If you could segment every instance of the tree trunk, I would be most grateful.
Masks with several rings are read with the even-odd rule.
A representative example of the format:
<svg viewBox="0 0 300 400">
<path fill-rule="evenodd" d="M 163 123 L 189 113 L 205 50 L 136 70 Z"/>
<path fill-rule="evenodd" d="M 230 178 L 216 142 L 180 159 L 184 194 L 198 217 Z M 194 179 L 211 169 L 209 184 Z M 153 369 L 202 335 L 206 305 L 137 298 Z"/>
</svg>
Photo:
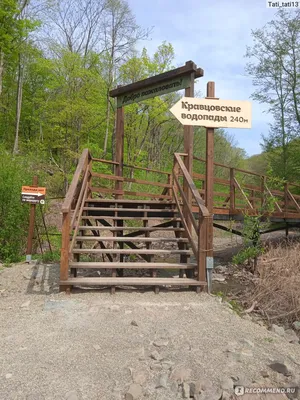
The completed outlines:
<svg viewBox="0 0 300 400">
<path fill-rule="evenodd" d="M 22 97 L 23 81 L 23 77 L 24 71 L 21 60 L 21 55 L 19 55 L 18 76 L 17 90 L 16 107 L 16 116 L 15 135 L 15 139 L 13 151 L 13 154 L 17 154 L 19 151 L 19 129 L 21 113 L 22 103 Z"/>
</svg>

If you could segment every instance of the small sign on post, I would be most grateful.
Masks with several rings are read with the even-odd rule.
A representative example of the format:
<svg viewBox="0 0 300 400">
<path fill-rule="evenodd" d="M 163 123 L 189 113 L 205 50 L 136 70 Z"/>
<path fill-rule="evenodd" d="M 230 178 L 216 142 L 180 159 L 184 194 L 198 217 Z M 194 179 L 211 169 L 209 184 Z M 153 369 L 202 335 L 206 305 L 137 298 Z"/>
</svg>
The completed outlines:
<svg viewBox="0 0 300 400">
<path fill-rule="evenodd" d="M 21 199 L 22 202 L 34 204 L 44 204 L 45 202 L 46 188 L 44 187 L 26 186 L 22 186 Z"/>
<path fill-rule="evenodd" d="M 32 252 L 32 246 L 34 233 L 35 219 L 35 209 L 37 204 L 45 204 L 46 187 L 38 187 L 38 177 L 34 175 L 33 179 L 32 186 L 22 186 L 21 197 L 21 201 L 25 203 L 31 203 L 30 210 L 29 227 L 28 234 L 26 254 L 26 262 L 29 263 L 31 262 Z"/>
<path fill-rule="evenodd" d="M 170 110 L 175 117 L 184 125 L 202 126 L 209 128 L 251 128 L 251 102 L 247 101 L 239 101 L 198 98 L 184 97 L 174 105 Z"/>
</svg>

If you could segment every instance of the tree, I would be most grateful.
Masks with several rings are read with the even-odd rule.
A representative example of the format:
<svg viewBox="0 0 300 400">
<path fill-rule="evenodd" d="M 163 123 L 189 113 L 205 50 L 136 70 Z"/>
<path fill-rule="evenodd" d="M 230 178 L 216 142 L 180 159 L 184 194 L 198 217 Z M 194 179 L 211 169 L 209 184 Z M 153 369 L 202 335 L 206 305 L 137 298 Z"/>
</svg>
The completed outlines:
<svg viewBox="0 0 300 400">
<path fill-rule="evenodd" d="M 257 88 L 253 94 L 252 98 L 268 106 L 268 111 L 273 115 L 274 121 L 271 125 L 269 134 L 263 136 L 263 148 L 267 153 L 273 170 L 282 178 L 288 179 L 290 174 L 289 166 L 291 154 L 291 143 L 300 136 L 300 38 L 300 10 L 290 13 L 281 8 L 275 19 L 262 28 L 252 32 L 254 43 L 253 47 L 247 49 L 246 56 L 251 59 L 246 68 L 247 73 L 253 77 L 253 83 Z"/>
<path fill-rule="evenodd" d="M 150 31 L 142 29 L 136 22 L 135 17 L 130 9 L 126 0 L 108 0 L 106 4 L 106 10 L 104 24 L 104 52 L 103 57 L 106 73 L 107 94 L 106 111 L 106 127 L 103 153 L 106 154 L 107 150 L 109 132 L 111 104 L 110 101 L 109 92 L 117 80 L 116 73 L 121 64 L 125 62 L 129 55 L 134 53 L 134 47 L 139 40 L 143 40 L 147 38 Z M 114 131 L 113 129 L 112 142 L 112 151 L 114 146 Z"/>
</svg>

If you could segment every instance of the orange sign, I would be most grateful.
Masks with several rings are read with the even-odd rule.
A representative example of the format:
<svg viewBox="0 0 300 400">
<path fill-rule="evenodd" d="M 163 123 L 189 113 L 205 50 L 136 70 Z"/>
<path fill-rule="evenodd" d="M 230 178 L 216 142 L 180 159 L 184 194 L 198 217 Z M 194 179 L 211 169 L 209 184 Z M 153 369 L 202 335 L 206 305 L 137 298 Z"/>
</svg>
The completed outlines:
<svg viewBox="0 0 300 400">
<path fill-rule="evenodd" d="M 22 194 L 27 194 L 44 195 L 45 197 L 46 192 L 46 188 L 44 187 L 25 186 L 24 186 L 22 186 Z"/>
</svg>

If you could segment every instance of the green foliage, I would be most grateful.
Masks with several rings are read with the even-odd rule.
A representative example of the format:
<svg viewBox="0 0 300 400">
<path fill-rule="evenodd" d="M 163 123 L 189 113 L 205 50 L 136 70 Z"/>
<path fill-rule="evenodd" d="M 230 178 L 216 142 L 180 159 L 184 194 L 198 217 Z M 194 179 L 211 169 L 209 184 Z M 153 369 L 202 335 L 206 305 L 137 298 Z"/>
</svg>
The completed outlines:
<svg viewBox="0 0 300 400">
<path fill-rule="evenodd" d="M 253 99 L 267 105 L 267 111 L 273 115 L 273 122 L 268 133 L 263 133 L 263 149 L 273 174 L 286 180 L 293 181 L 299 179 L 300 173 L 299 165 L 300 109 L 300 10 L 290 11 L 282 9 L 276 15 L 276 17 L 262 28 L 252 32 L 253 46 L 248 48 L 246 56 L 251 60 L 247 65 L 246 70 L 253 78 L 253 83 L 257 88 L 252 95 Z"/>
<path fill-rule="evenodd" d="M 21 203 L 21 186 L 30 184 L 32 180 L 32 174 L 30 171 L 31 167 L 28 161 L 23 158 L 13 158 L 2 148 L 0 148 L 0 260 L 7 262 L 13 262 L 20 259 L 20 255 L 24 252 L 27 238 L 29 214 L 29 205 Z"/>
<path fill-rule="evenodd" d="M 247 158 L 245 168 L 248 170 L 261 175 L 267 175 L 268 171 L 268 154 L 264 152 L 263 153 L 251 156 L 252 157 Z"/>
</svg>

